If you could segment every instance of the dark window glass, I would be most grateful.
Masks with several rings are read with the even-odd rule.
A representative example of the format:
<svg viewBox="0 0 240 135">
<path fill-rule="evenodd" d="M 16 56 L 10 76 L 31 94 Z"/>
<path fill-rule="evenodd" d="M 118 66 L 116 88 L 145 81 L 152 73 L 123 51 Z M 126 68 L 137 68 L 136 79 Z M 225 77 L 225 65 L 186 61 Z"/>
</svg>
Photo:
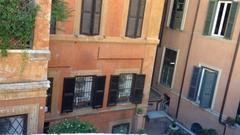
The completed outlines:
<svg viewBox="0 0 240 135">
<path fill-rule="evenodd" d="M 170 27 L 173 29 L 180 29 L 182 21 L 183 15 L 185 4 L 185 0 L 174 0 L 172 12 L 170 24 Z"/>
<path fill-rule="evenodd" d="M 128 19 L 126 32 L 126 36 L 129 37 L 135 38 L 140 37 L 141 37 L 142 27 L 143 23 L 143 19 L 145 10 L 145 6 L 146 0 L 131 0 L 130 3 L 129 8 Z"/>
<path fill-rule="evenodd" d="M 93 77 L 91 76 L 79 76 L 81 77 L 76 77 L 75 85 L 74 98 L 74 108 L 78 108 L 87 107 L 91 105 L 91 96 L 93 84 Z"/>
<path fill-rule="evenodd" d="M 133 78 L 133 74 L 121 74 L 119 77 L 119 83 L 118 90 L 119 88 L 118 102 L 127 102 L 129 101 L 130 93 L 131 95 L 132 84 Z"/>
<path fill-rule="evenodd" d="M 128 134 L 129 132 L 129 128 L 130 124 L 129 123 L 126 123 L 122 124 L 116 125 L 112 127 L 112 133 L 123 134 Z"/>
<path fill-rule="evenodd" d="M 221 35 L 225 35 L 223 34 L 225 33 L 228 20 L 230 12 L 231 4 L 229 4 L 227 5 L 226 14 L 224 20 L 223 27 L 222 28 Z"/>
<path fill-rule="evenodd" d="M 44 125 L 44 133 L 46 134 L 50 133 L 48 132 L 49 128 L 49 124 L 50 126 L 49 122 L 45 122 Z"/>
<path fill-rule="evenodd" d="M 101 12 L 102 0 L 83 0 L 82 6 L 81 17 L 81 21 L 80 34 L 91 35 L 97 35 L 99 34 L 100 24 L 101 16 Z"/>
<path fill-rule="evenodd" d="M 27 131 L 27 115 L 19 115 L 21 116 L 16 116 L 4 117 L 0 117 L 0 134 L 3 135 L 11 134 L 26 135 Z"/>
<path fill-rule="evenodd" d="M 217 18 L 217 22 L 216 26 L 215 31 L 214 33 L 217 34 L 219 29 L 222 17 L 223 14 L 224 4 L 223 2 L 220 6 L 219 13 Z"/>
<path fill-rule="evenodd" d="M 174 71 L 175 66 L 176 62 L 176 60 L 177 52 L 173 50 L 167 49 L 165 51 L 164 61 L 163 62 L 161 75 L 160 82 L 162 84 L 165 86 L 170 88 L 172 84 L 172 82 Z"/>
</svg>

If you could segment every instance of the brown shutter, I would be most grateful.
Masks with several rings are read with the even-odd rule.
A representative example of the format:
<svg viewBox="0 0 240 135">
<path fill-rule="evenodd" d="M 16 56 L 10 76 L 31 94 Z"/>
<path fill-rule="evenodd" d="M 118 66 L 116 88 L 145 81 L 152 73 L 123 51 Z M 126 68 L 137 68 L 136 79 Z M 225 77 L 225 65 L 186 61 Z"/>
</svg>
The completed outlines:
<svg viewBox="0 0 240 135">
<path fill-rule="evenodd" d="M 73 110 L 73 100 L 74 96 L 75 84 L 75 78 L 73 77 L 69 78 L 64 78 L 63 90 L 62 103 L 62 113 L 68 112 L 72 112 Z"/>
<path fill-rule="evenodd" d="M 141 104 L 142 102 L 144 87 L 145 82 L 145 78 L 146 76 L 141 74 L 139 75 L 140 74 L 135 74 L 133 77 L 133 81 L 131 94 L 130 97 L 130 101 L 135 104 Z"/>
<path fill-rule="evenodd" d="M 119 76 L 117 75 L 112 75 L 110 81 L 110 86 L 108 98 L 108 106 L 115 106 L 117 103 L 118 94 L 119 90 L 118 88 L 119 82 Z"/>
<path fill-rule="evenodd" d="M 103 106 L 104 92 L 105 88 L 105 84 L 106 76 L 96 76 L 95 75 L 93 84 L 92 97 L 92 107 L 96 109 L 97 108 L 101 108 Z"/>
</svg>

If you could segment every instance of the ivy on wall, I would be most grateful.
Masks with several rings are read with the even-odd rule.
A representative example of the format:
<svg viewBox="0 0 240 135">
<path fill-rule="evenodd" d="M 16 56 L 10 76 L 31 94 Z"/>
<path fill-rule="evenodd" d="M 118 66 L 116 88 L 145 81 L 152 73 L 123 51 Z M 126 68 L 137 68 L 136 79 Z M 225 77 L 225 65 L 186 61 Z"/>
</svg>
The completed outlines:
<svg viewBox="0 0 240 135">
<path fill-rule="evenodd" d="M 7 56 L 7 49 L 23 49 L 27 47 L 30 43 L 34 28 L 35 20 L 36 15 L 39 8 L 32 0 L 0 0 L 0 43 L 1 55 L 3 56 Z"/>
</svg>

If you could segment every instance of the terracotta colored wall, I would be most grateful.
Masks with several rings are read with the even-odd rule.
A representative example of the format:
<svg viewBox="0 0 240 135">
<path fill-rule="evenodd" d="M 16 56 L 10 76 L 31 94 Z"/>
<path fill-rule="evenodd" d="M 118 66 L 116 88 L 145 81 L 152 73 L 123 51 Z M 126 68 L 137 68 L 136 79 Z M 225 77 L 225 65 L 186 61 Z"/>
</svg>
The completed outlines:
<svg viewBox="0 0 240 135">
<path fill-rule="evenodd" d="M 52 103 L 52 112 L 46 114 L 46 121 L 53 121 L 59 119 L 78 116 L 79 115 L 84 115 L 89 112 L 96 112 L 96 116 L 86 116 L 90 121 L 95 117 L 97 117 L 97 125 L 100 129 L 100 131 L 109 132 L 109 130 L 106 126 L 102 125 L 100 121 L 108 117 L 107 122 L 119 120 L 130 119 L 132 118 L 135 106 L 131 104 L 119 105 L 115 107 L 107 107 L 108 94 L 110 81 L 110 76 L 114 74 L 127 73 L 139 73 L 146 74 L 143 103 L 139 105 L 146 109 L 150 89 L 151 79 L 154 60 L 155 58 L 156 46 L 159 42 L 158 37 L 162 13 L 163 1 L 155 0 L 147 0 L 146 5 L 145 16 L 142 33 L 142 37 L 135 39 L 125 37 L 125 32 L 128 12 L 129 0 L 103 0 L 100 34 L 96 36 L 79 35 L 81 4 L 82 0 L 74 0 L 69 2 L 69 6 L 73 8 L 72 16 L 65 22 L 61 24 L 57 22 L 57 26 L 66 31 L 61 31 L 57 30 L 57 35 L 51 35 L 50 43 L 51 57 L 49 64 L 48 77 L 54 77 Z M 80 75 L 106 75 L 106 80 L 104 97 L 103 108 L 99 109 L 92 109 L 87 108 L 75 110 L 71 113 L 65 114 L 60 114 L 62 99 L 63 81 L 64 77 L 74 76 L 78 76 Z M 119 110 L 115 112 L 110 112 L 114 109 Z M 129 106 L 131 106 L 131 109 L 129 113 Z"/>
<path fill-rule="evenodd" d="M 193 122 L 198 122 L 206 128 L 217 128 L 219 133 L 222 133 L 224 127 L 218 123 L 218 116 L 221 107 L 226 85 L 230 70 L 230 67 L 237 42 L 237 37 L 239 33 L 240 27 L 240 16 L 239 11 L 235 25 L 232 40 L 227 40 L 220 38 L 209 36 L 204 36 L 202 35 L 206 18 L 208 5 L 208 0 L 200 1 L 200 5 L 199 12 L 197 16 L 197 21 L 196 26 L 193 37 L 192 46 L 190 53 L 188 65 L 183 87 L 183 97 L 181 101 L 180 107 L 179 120 L 189 128 Z M 189 3 L 186 20 L 183 31 L 172 30 L 169 28 L 165 27 L 163 39 L 163 46 L 159 49 L 157 57 L 157 63 L 155 67 L 155 71 L 153 83 L 153 87 L 159 90 L 160 93 L 167 93 L 171 97 L 170 106 L 170 114 L 175 116 L 179 92 L 181 87 L 181 83 L 183 78 L 183 73 L 186 59 L 187 51 L 189 47 L 190 37 L 191 31 L 193 27 L 193 20 L 196 12 L 197 6 L 197 1 L 192 1 L 190 0 Z M 213 103 L 213 108 L 210 110 L 201 109 L 195 104 L 186 99 L 188 95 L 190 82 L 191 80 L 193 66 L 197 66 L 198 65 L 202 65 L 219 70 L 220 72 L 219 77 L 220 75 L 215 93 L 215 97 Z M 177 64 L 173 81 L 173 87 L 170 89 L 164 87 L 158 83 L 159 72 L 162 59 L 163 50 L 164 46 L 171 49 L 178 50 Z M 238 57 L 231 82 L 228 96 L 224 112 L 224 116 L 228 116 L 235 117 L 237 110 L 239 99 L 240 94 L 238 89 L 240 85 L 239 84 L 239 75 L 238 70 L 240 65 L 238 61 L 239 57 L 239 52 Z M 228 127 L 229 132 L 233 133 L 237 131 L 235 131 Z"/>
</svg>

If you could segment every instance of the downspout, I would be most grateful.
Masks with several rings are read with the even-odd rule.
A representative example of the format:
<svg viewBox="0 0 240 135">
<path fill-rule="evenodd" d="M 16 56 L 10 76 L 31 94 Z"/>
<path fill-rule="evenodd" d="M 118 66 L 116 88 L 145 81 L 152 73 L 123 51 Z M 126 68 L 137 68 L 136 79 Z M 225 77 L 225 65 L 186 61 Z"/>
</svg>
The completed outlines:
<svg viewBox="0 0 240 135">
<path fill-rule="evenodd" d="M 191 35 L 190 39 L 189 46 L 187 54 L 187 56 L 184 69 L 182 83 L 181 81 L 181 85 L 178 101 L 177 108 L 175 117 L 177 120 L 179 113 L 180 103 L 181 101 L 183 89 L 184 81 L 185 80 L 187 67 L 189 60 L 190 53 L 192 46 L 193 39 L 195 27 L 196 27 L 197 18 L 199 10 L 200 4 L 200 0 L 198 0 L 196 13 L 195 14 L 194 22 L 192 32 L 191 30 Z"/>
<path fill-rule="evenodd" d="M 154 79 L 155 70 L 155 66 L 157 62 L 157 54 L 162 45 L 163 35 L 164 31 L 164 27 L 167 16 L 167 11 L 168 1 L 170 0 L 164 0 L 164 4 L 162 17 L 160 29 L 159 38 L 160 39 L 159 44 L 157 47 L 156 52 L 154 63 L 153 69 L 152 80 Z M 153 81 L 151 81 L 151 86 L 153 86 Z"/>
<path fill-rule="evenodd" d="M 220 112 L 219 119 L 219 123 L 222 125 L 224 125 L 224 128 L 223 135 L 225 135 L 227 125 L 226 127 L 226 122 L 225 124 L 222 120 L 225 104 L 227 99 L 228 92 L 230 87 L 230 84 L 234 68 L 235 64 L 236 64 L 236 60 L 239 49 L 240 43 L 240 31 L 238 35 L 238 39 L 237 41 L 235 50 L 231 65 L 230 72 L 229 74 L 227 83 L 225 91 L 223 100 Z"/>
</svg>

